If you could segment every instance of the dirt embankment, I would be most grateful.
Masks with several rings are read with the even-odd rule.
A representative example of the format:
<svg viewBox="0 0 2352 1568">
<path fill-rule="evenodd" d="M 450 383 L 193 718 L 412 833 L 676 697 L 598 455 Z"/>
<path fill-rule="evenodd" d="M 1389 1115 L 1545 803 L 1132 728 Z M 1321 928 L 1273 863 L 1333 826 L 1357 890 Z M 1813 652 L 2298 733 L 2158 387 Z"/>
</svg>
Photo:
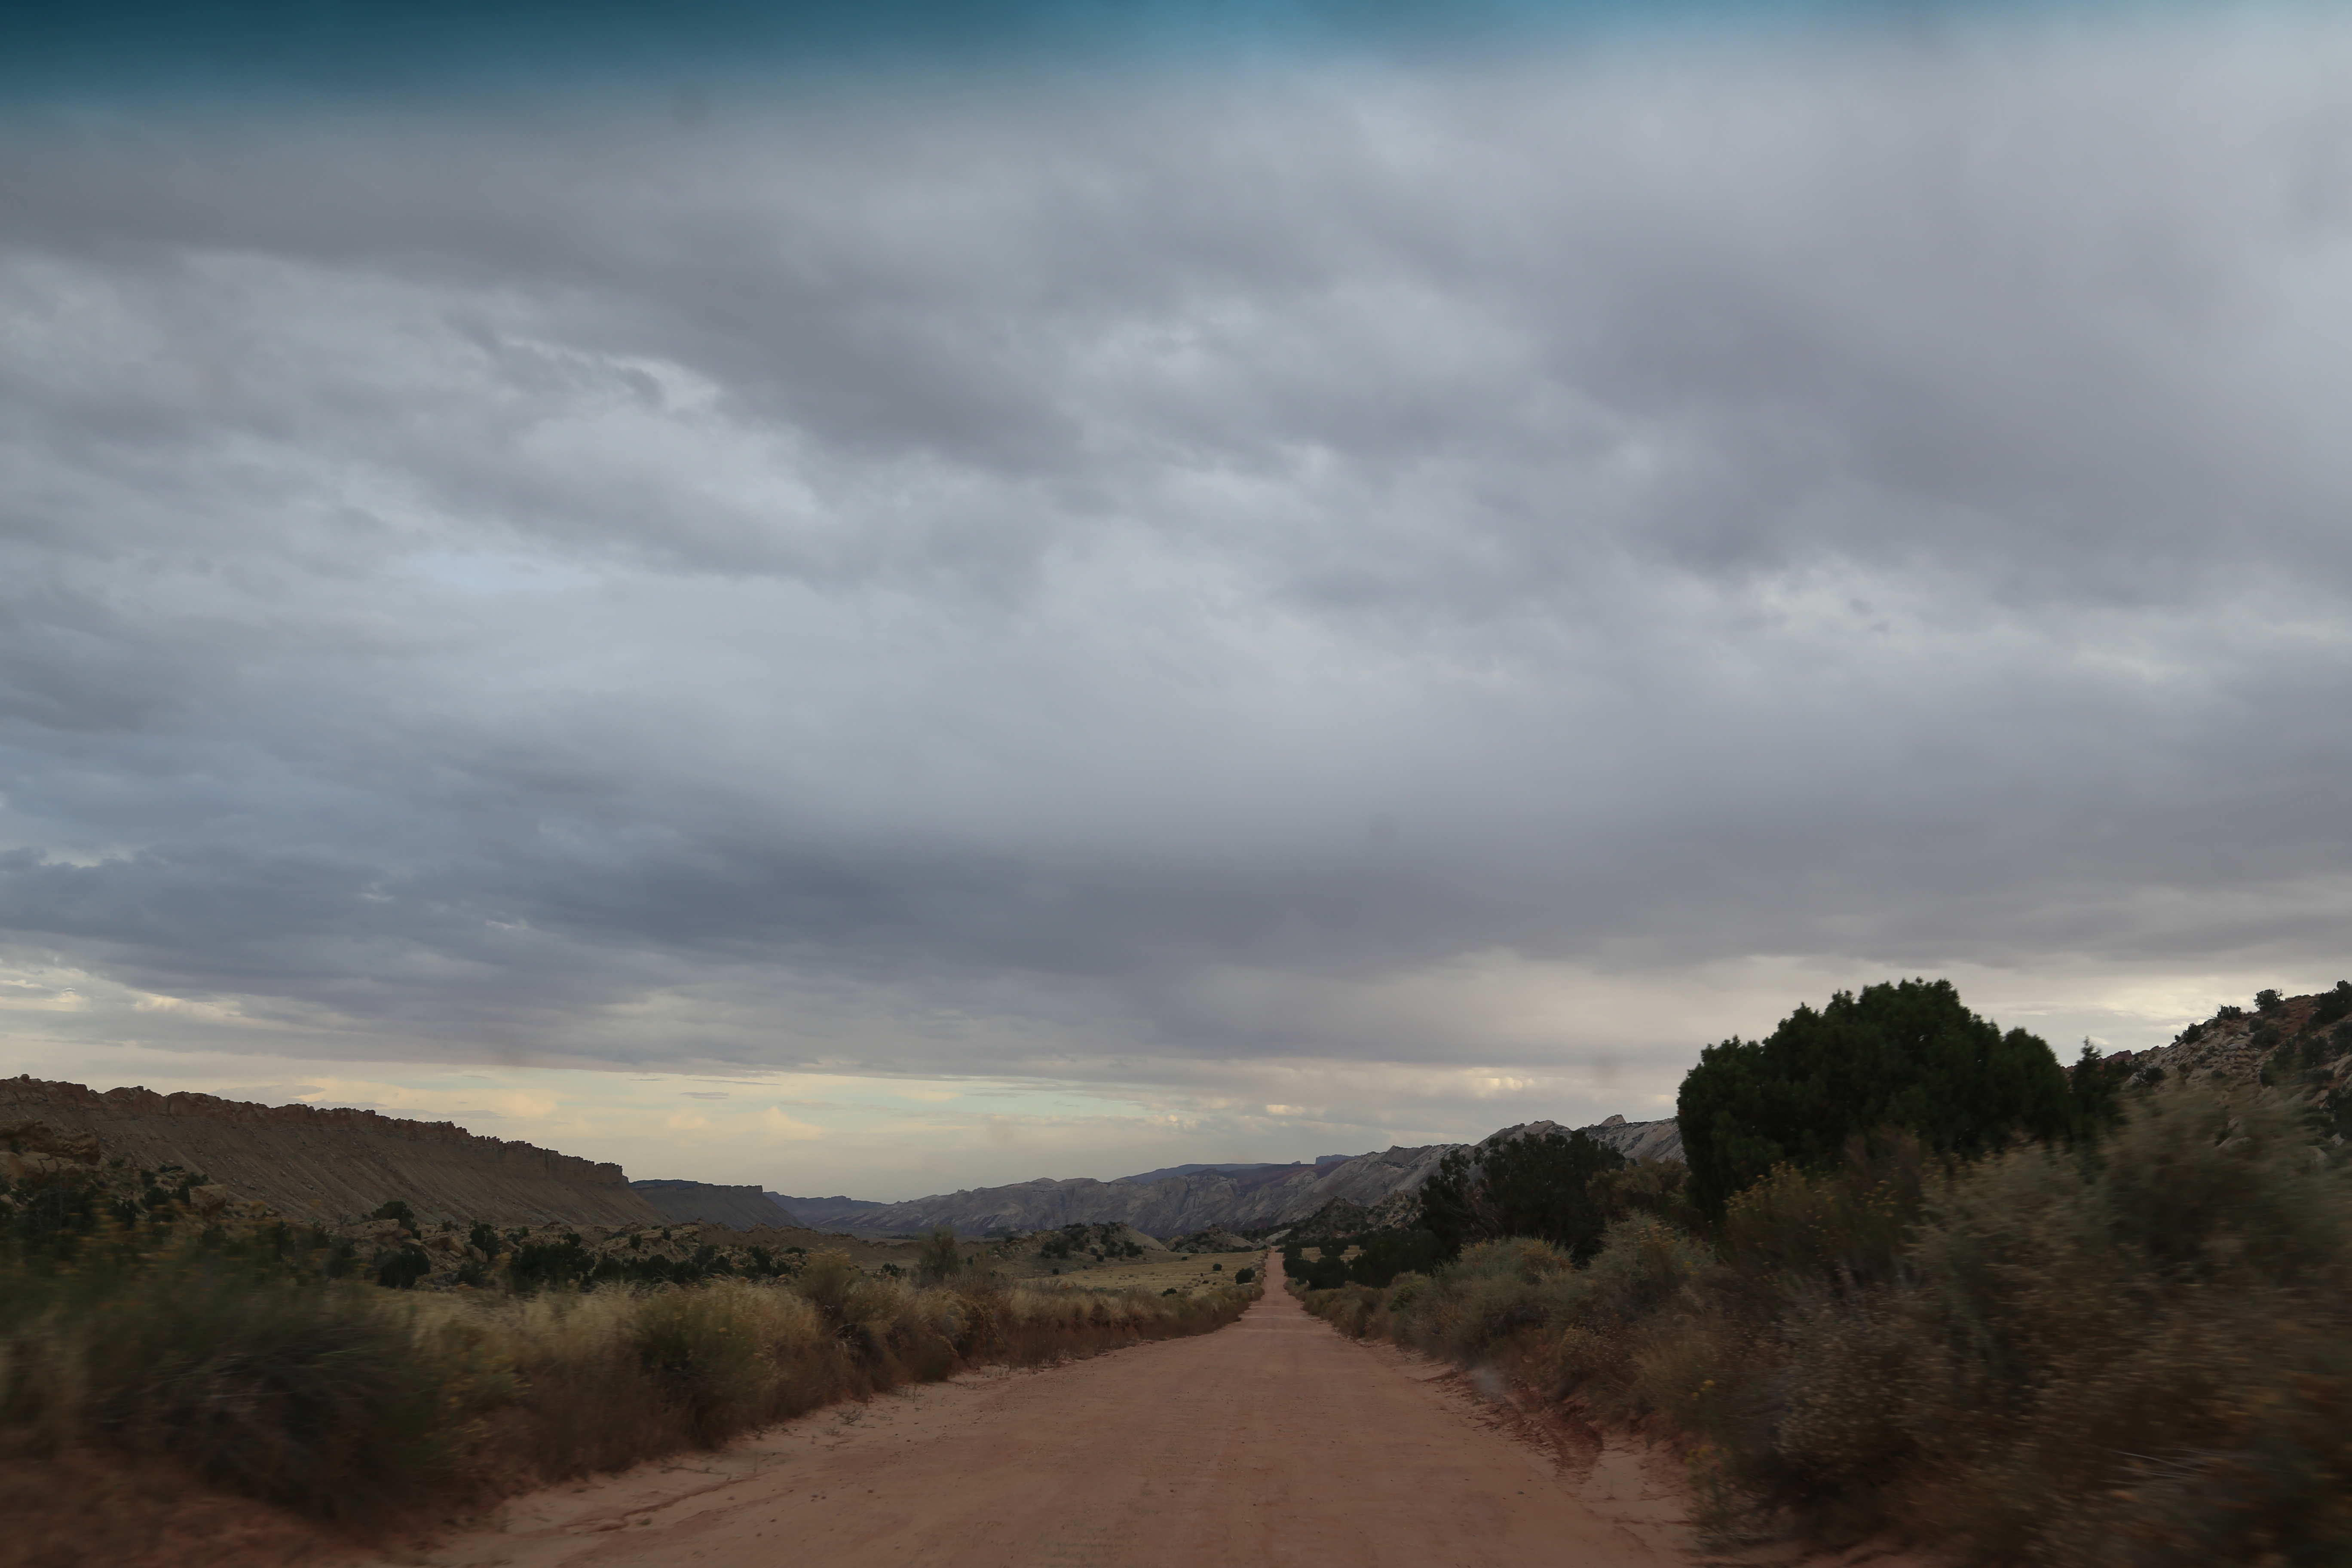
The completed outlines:
<svg viewBox="0 0 2352 1568">
<path fill-rule="evenodd" d="M 358 1110 L 261 1105 L 191 1093 L 160 1094 L 141 1088 L 94 1091 L 81 1085 L 19 1078 L 0 1080 L 0 1121 L 38 1121 L 62 1132 L 94 1135 L 105 1157 L 153 1170 L 171 1165 L 203 1173 L 239 1200 L 257 1201 L 294 1219 L 314 1215 L 333 1224 L 358 1220 L 392 1198 L 405 1201 L 423 1220 L 487 1221 L 498 1225 L 565 1224 L 660 1226 L 667 1218 L 628 1184 L 620 1166 L 568 1156 L 530 1144 L 475 1135 L 451 1123 L 408 1121 Z"/>
</svg>

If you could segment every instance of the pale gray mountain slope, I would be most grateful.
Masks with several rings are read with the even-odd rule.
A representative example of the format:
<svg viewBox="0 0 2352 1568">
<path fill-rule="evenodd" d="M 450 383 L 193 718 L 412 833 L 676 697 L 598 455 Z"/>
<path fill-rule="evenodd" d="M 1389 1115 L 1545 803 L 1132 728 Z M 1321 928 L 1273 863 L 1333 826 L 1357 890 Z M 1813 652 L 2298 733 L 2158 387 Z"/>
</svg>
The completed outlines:
<svg viewBox="0 0 2352 1568">
<path fill-rule="evenodd" d="M 863 1216 L 885 1205 L 877 1202 L 843 1197 L 797 1197 L 769 1191 L 763 1195 L 793 1215 L 798 1223 L 821 1230 L 858 1232 L 866 1229 Z"/>
<path fill-rule="evenodd" d="M 1026 1232 L 1076 1224 L 1125 1223 L 1149 1235 L 1166 1238 L 1219 1226 L 1236 1230 L 1301 1221 L 1339 1197 L 1370 1207 L 1391 1194 L 1419 1188 L 1448 1152 L 1469 1145 L 1439 1144 L 1391 1149 L 1317 1165 L 1265 1166 L 1254 1171 L 1202 1170 L 1148 1183 L 1044 1178 L 1006 1186 L 957 1192 L 859 1210 L 850 1223 L 858 1231 L 883 1234 L 914 1232 L 946 1224 L 969 1236 L 992 1231 Z M 1681 1160 L 1682 1143 L 1674 1120 L 1634 1123 L 1616 1116 L 1583 1131 L 1631 1158 Z M 1480 1142 L 1564 1129 L 1541 1121 L 1502 1130 Z M 792 1199 L 794 1209 L 807 1217 L 806 1200 Z"/>
<path fill-rule="evenodd" d="M 1235 1174 L 1274 1168 L 1277 1163 L 1191 1163 L 1113 1179 L 1117 1183 L 1146 1184 L 1171 1177 L 1192 1174 L 1206 1171 L 1214 1171 Z"/>
</svg>

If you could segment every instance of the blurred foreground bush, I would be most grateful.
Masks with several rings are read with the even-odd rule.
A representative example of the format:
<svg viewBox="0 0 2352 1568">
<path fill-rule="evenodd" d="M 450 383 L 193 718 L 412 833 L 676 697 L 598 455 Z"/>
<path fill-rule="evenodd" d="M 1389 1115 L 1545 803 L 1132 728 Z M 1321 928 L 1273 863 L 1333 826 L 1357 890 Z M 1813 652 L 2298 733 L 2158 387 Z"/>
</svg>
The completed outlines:
<svg viewBox="0 0 2352 1568">
<path fill-rule="evenodd" d="M 1714 1528 L 1727 1535 L 1791 1530 L 1835 1542 L 1893 1530 L 1983 1563 L 2085 1565 L 2352 1563 L 2352 1182 L 2296 1111 L 2183 1093 L 2139 1100 L 2096 1149 L 2018 1146 L 1950 1170 L 1915 1137 L 1852 1138 L 1832 1170 L 1779 1166 L 1731 1198 L 1706 1239 L 1655 1212 L 1614 1221 L 1585 1266 L 1541 1239 L 1482 1242 L 1433 1273 L 1307 1293 L 1308 1304 L 1351 1333 L 1388 1335 L 1442 1355 L 1498 1365 L 1548 1395 L 1578 1400 L 1597 1415 L 1668 1435 L 1683 1448 Z"/>
</svg>

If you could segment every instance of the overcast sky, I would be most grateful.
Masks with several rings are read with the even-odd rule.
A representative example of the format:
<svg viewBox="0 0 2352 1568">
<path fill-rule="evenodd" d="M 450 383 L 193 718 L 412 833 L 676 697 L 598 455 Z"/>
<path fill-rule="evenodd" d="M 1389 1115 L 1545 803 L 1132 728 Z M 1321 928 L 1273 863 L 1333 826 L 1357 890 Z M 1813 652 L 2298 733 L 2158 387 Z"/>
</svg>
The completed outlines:
<svg viewBox="0 0 2352 1568">
<path fill-rule="evenodd" d="M 1662 1115 L 1700 1046 L 1879 978 L 1946 973 L 2001 1025 L 2138 1047 L 2263 984 L 2306 991 L 2352 972 L 2352 20 L 2292 9 L 2106 7 L 2055 23 L 1947 6 L 1931 27 L 1855 7 L 1769 27 L 1698 7 L 1658 26 L 1527 26 L 1451 48 L 1329 31 L 900 58 L 814 49 L 353 87 L 95 76 L 9 93 L 0 118 L 0 1068 L 90 1082 L 383 1106 L 673 1175 L 866 1195 L 1469 1137 L 1519 1120 Z"/>
</svg>

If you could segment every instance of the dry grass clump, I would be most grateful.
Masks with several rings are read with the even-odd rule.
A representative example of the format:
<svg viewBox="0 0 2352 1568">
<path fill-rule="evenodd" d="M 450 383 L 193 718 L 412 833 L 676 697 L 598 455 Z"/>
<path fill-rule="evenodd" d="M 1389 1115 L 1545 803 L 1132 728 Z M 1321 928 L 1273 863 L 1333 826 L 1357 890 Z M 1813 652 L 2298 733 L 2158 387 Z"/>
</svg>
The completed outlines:
<svg viewBox="0 0 2352 1568">
<path fill-rule="evenodd" d="M 2124 1565 L 2352 1563 L 2352 1182 L 2293 1111 L 2182 1095 L 2147 1100 L 2094 1152 L 2011 1151 L 1948 1176 L 1928 1173 L 1900 1142 L 1854 1149 L 1844 1171 L 1825 1177 L 1782 1170 L 1739 1199 L 1707 1241 L 1654 1217 L 1620 1220 L 1585 1268 L 1531 1241 L 1474 1247 L 1430 1279 L 1401 1279 L 1386 1292 L 1310 1292 L 1309 1303 L 1354 1332 L 1385 1332 L 1440 1354 L 1500 1365 L 1538 1389 L 1675 1435 L 1722 1531 L 1792 1530 L 1840 1541 L 1890 1528 L 1986 1563 Z"/>
<path fill-rule="evenodd" d="M 353 1290 L 309 1289 L 189 1246 L 145 1256 L 138 1232 L 110 1232 L 62 1267 L 19 1261 L 0 1270 L 0 1458 L 43 1458 L 92 1448 L 186 1468 L 205 1482 L 342 1524 L 369 1524 L 413 1505 L 425 1489 L 454 1468 L 467 1384 L 404 1321 Z"/>
<path fill-rule="evenodd" d="M 933 1289 L 862 1275 L 845 1257 L 820 1255 L 791 1282 L 733 1281 L 527 1296 L 404 1294 L 361 1283 L 289 1277 L 265 1258 L 183 1237 L 103 1226 L 61 1253 L 52 1237 L 0 1262 L 0 1468 L 89 1474 L 92 1457 L 179 1467 L 209 1483 L 347 1529 L 381 1529 L 423 1508 L 629 1465 L 678 1448 L 713 1446 L 763 1424 L 989 1361 L 1042 1362 L 1144 1340 L 1202 1332 L 1232 1321 L 1257 1291 L 1233 1288 L 1188 1298 L 1008 1289 L 982 1275 Z"/>
</svg>

